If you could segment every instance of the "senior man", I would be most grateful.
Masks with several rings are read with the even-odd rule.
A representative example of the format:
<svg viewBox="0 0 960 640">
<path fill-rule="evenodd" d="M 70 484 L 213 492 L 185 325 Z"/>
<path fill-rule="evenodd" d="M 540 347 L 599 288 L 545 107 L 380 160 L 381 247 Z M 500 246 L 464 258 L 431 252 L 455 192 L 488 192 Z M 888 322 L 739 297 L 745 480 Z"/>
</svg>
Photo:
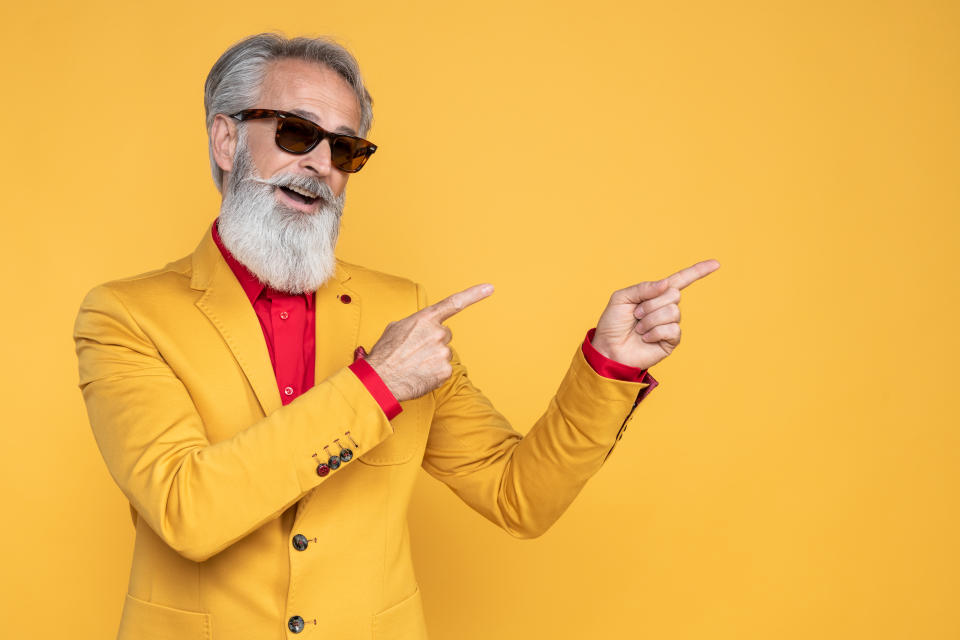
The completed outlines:
<svg viewBox="0 0 960 640">
<path fill-rule="evenodd" d="M 637 405 L 657 382 L 645 370 L 671 353 L 680 340 L 680 289 L 718 268 L 716 261 L 704 261 L 660 281 L 644 282 L 613 293 L 596 326 L 576 348 L 569 369 L 542 417 L 522 437 L 472 384 L 449 343 L 445 319 L 493 293 L 492 285 L 480 284 L 428 306 L 423 290 L 413 282 L 339 261 L 333 256 L 347 181 L 377 149 L 365 139 L 372 120 L 371 101 L 353 57 L 333 41 L 261 34 L 236 43 L 217 60 L 204 85 L 210 158 L 216 185 L 223 194 L 219 215 L 191 255 L 152 272 L 95 287 L 81 305 L 75 328 L 81 387 L 96 440 L 112 476 L 128 499 L 136 534 L 131 572 L 118 635 L 120 639 L 176 638 L 180 640 L 303 637 L 350 639 L 424 638 L 426 628 L 410 554 L 406 515 L 411 491 L 420 466 L 489 520 L 517 537 L 537 537 L 553 524 L 610 454 Z"/>
</svg>

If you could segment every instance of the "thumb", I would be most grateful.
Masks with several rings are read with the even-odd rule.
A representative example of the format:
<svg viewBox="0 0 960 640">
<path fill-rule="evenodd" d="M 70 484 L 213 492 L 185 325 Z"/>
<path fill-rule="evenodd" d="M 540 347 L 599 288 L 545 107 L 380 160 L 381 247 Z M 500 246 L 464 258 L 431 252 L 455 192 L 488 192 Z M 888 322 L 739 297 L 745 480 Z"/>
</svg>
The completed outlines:
<svg viewBox="0 0 960 640">
<path fill-rule="evenodd" d="M 664 279 L 658 281 L 642 282 L 627 288 L 620 291 L 622 298 L 619 302 L 637 304 L 658 296 L 665 292 L 669 287 L 669 279 Z"/>
</svg>

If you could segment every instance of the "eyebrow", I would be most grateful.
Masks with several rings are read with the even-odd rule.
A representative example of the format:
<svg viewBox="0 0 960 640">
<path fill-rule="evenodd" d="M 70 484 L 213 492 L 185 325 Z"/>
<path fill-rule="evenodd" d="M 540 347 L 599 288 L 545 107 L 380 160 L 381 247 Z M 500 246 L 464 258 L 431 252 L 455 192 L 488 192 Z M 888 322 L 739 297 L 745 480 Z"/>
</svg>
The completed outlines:
<svg viewBox="0 0 960 640">
<path fill-rule="evenodd" d="M 288 112 L 299 116 L 309 120 L 315 124 L 317 124 L 318 117 L 313 113 L 309 111 L 301 109 L 290 109 Z M 333 130 L 333 132 L 342 133 L 356 137 L 357 133 L 351 128 L 345 125 L 342 125 Z"/>
</svg>

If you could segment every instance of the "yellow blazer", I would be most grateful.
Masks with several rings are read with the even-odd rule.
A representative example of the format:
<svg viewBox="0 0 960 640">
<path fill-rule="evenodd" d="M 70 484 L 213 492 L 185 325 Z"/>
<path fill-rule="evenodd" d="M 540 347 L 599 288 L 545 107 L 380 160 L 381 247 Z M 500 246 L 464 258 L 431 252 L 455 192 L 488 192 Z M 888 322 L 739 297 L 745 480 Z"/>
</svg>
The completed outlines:
<svg viewBox="0 0 960 640">
<path fill-rule="evenodd" d="M 257 315 L 211 238 L 209 229 L 193 254 L 161 269 L 94 288 L 83 301 L 75 326 L 80 385 L 96 441 L 113 478 L 129 501 L 136 534 L 129 584 L 118 634 L 119 640 L 308 638 L 334 636 L 340 640 L 418 639 L 427 637 L 420 594 L 411 560 L 406 513 L 419 466 L 447 485 L 471 507 L 515 537 L 539 536 L 557 519 L 613 449 L 632 412 L 642 384 L 610 380 L 595 374 L 578 349 L 556 394 L 529 434 L 523 438 L 472 384 L 455 354 L 453 376 L 434 393 L 403 403 L 403 412 L 390 422 L 348 366 L 358 345 L 372 346 L 388 322 L 404 317 L 427 305 L 423 290 L 414 282 L 339 262 L 335 276 L 316 293 L 316 386 L 283 407 Z M 323 478 L 317 474 L 318 460 L 340 450 L 336 440 L 354 450 L 355 458 Z M 305 623 L 301 632 L 290 631 L 290 620 L 298 615 Z M 301 552 L 291 542 L 298 533 L 310 541 Z"/>
</svg>

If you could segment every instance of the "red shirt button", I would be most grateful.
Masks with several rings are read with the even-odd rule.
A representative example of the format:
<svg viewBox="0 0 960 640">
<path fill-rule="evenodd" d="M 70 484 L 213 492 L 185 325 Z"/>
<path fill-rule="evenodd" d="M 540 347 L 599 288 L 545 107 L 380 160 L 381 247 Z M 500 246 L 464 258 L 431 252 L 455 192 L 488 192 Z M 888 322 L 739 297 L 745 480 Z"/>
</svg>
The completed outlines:
<svg viewBox="0 0 960 640">
<path fill-rule="evenodd" d="M 347 304 L 351 303 L 352 299 L 350 295 L 344 294 L 340 296 L 340 301 L 345 304 Z"/>
<path fill-rule="evenodd" d="M 282 320 L 286 320 L 289 316 L 288 312 L 286 311 L 282 311 L 279 315 L 279 316 Z"/>
<path fill-rule="evenodd" d="M 294 389 L 292 387 L 288 386 L 284 388 L 284 394 L 288 396 L 292 395 L 294 393 Z"/>
</svg>

